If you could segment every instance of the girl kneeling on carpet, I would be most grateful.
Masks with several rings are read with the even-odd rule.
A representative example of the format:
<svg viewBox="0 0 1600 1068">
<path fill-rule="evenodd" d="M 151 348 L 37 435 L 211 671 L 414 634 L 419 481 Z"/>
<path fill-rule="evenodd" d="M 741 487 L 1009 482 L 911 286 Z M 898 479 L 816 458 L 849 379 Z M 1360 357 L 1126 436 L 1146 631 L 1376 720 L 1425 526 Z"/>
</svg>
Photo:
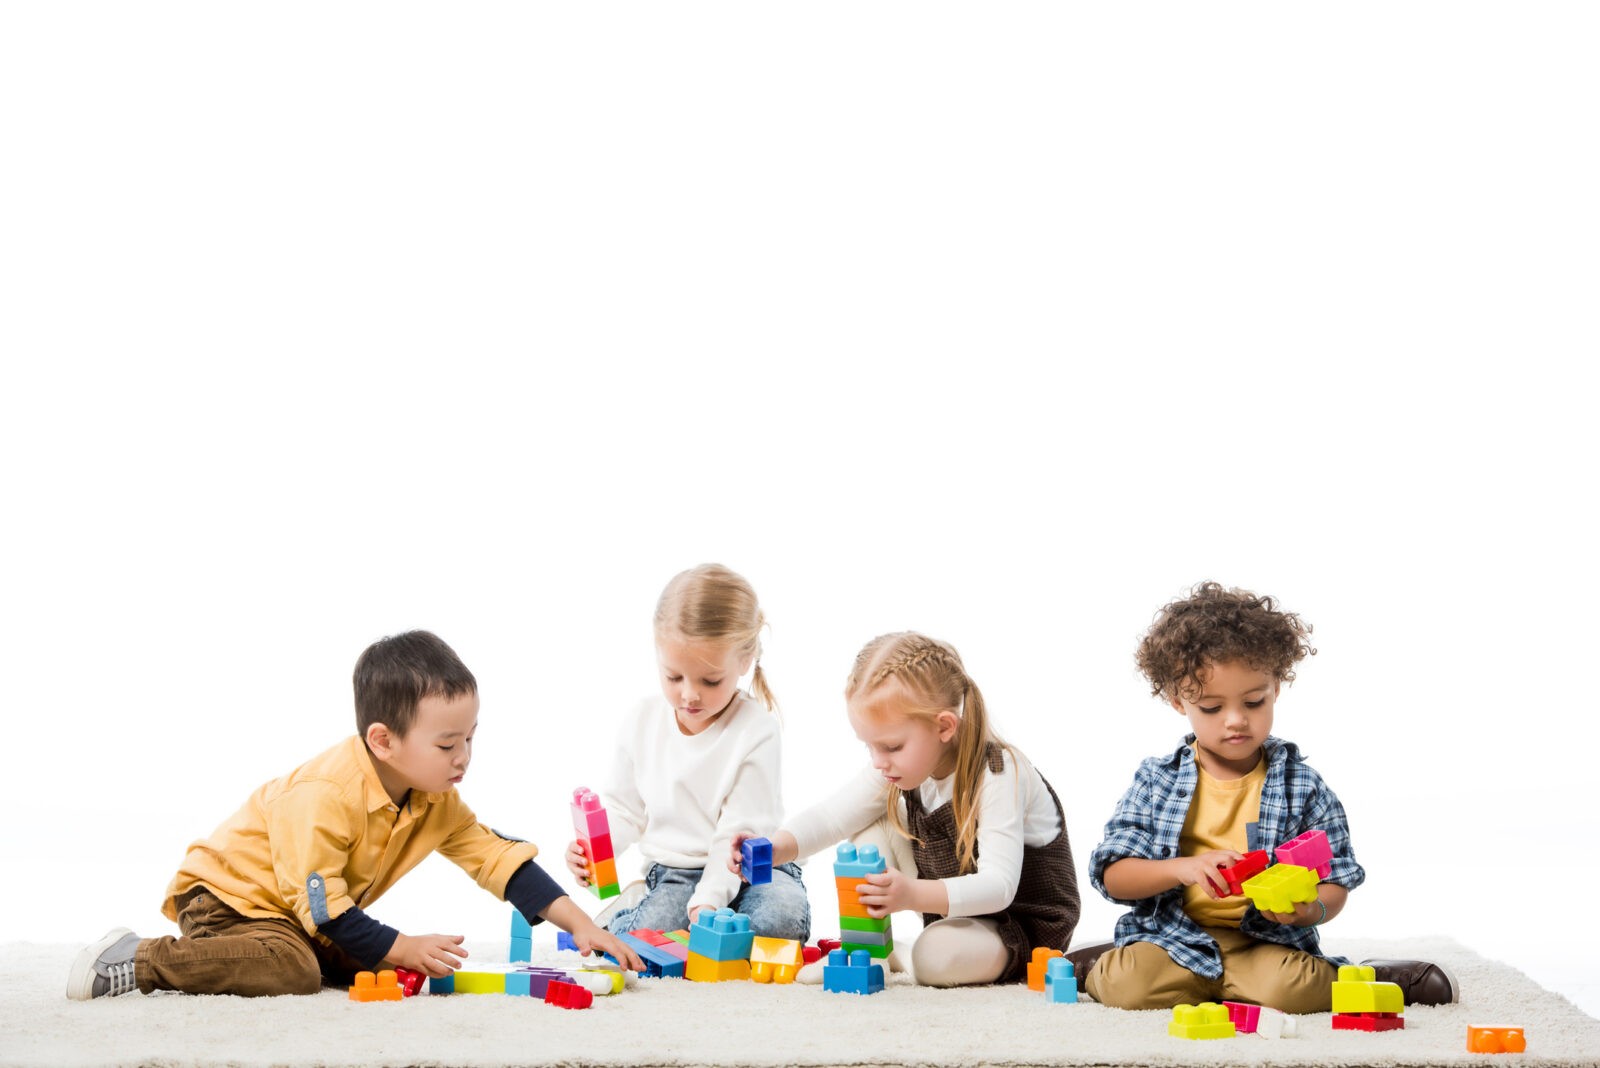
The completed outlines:
<svg viewBox="0 0 1600 1068">
<path fill-rule="evenodd" d="M 845 690 L 850 725 L 869 751 L 870 764 L 831 797 L 770 834 L 774 864 L 807 856 L 843 839 L 877 846 L 890 865 L 884 873 L 862 876 L 858 895 L 869 914 L 877 919 L 905 909 L 922 913 L 925 925 L 912 950 L 912 974 L 925 986 L 954 986 L 1022 980 L 1034 946 L 1067 949 L 1079 916 L 1080 900 L 1063 810 L 1053 790 L 1022 753 L 1001 741 L 990 729 L 983 697 L 952 646 L 923 635 L 907 632 L 876 637 L 858 653 Z M 738 871 L 739 848 L 735 840 L 729 868 Z"/>
<path fill-rule="evenodd" d="M 645 881 L 632 883 L 595 921 L 620 934 L 643 928 L 670 931 L 689 926 L 701 910 L 730 906 L 749 916 L 755 934 L 804 941 L 809 937 L 809 904 L 798 865 L 775 866 L 770 884 L 746 886 L 709 857 L 723 857 L 739 833 L 770 825 L 781 818 L 780 735 L 773 696 L 760 665 L 760 633 L 767 623 L 752 586 L 741 576 L 721 565 L 707 564 L 680 573 L 670 581 L 657 602 L 654 625 L 661 694 L 640 702 L 625 720 L 617 742 L 610 782 L 599 793 L 608 813 L 615 856 L 636 842 L 650 864 Z M 574 840 L 567 849 L 567 865 L 580 883 L 587 886 L 587 865 L 582 846 Z M 753 670 L 750 695 L 738 688 L 739 679 Z"/>
</svg>

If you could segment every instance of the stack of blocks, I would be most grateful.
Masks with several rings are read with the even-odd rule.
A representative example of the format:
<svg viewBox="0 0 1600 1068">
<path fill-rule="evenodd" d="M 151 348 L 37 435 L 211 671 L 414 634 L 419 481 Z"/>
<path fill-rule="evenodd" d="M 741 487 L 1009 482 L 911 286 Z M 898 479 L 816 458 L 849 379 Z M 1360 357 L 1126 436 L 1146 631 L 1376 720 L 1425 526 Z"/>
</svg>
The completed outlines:
<svg viewBox="0 0 1600 1068">
<path fill-rule="evenodd" d="M 1332 1028 L 1338 1030 L 1359 1030 L 1375 1032 L 1404 1028 L 1404 1003 L 1401 988 L 1395 983 L 1375 981 L 1375 969 L 1370 966 L 1347 965 L 1339 967 L 1339 979 L 1332 984 Z"/>
<path fill-rule="evenodd" d="M 1078 1000 L 1078 990 L 1073 964 L 1062 955 L 1048 960 L 1045 973 L 1044 990 L 1046 1003 L 1076 1004 Z"/>
<path fill-rule="evenodd" d="M 730 980 L 748 980 L 750 976 L 750 960 L 754 937 L 751 931 L 749 917 L 725 907 L 714 912 L 708 909 L 702 909 L 690 930 L 684 977 L 692 981 L 711 982 Z"/>
<path fill-rule="evenodd" d="M 834 867 L 839 903 L 842 949 L 850 954 L 860 949 L 877 958 L 886 958 L 893 949 L 890 917 L 872 918 L 861 903 L 856 888 L 867 874 L 882 874 L 888 866 L 875 845 L 863 845 L 858 849 L 853 843 L 845 842 L 838 846 Z"/>
<path fill-rule="evenodd" d="M 830 952 L 823 969 L 823 990 L 830 992 L 869 995 L 882 991 L 884 987 L 884 975 L 882 965 L 875 963 L 867 949 L 858 949 L 850 952 L 841 949 Z"/>
<path fill-rule="evenodd" d="M 634 949 L 646 966 L 640 976 L 660 978 L 685 978 L 688 949 L 682 942 L 657 930 L 649 929 L 637 929 L 632 932 L 618 935 L 619 939 Z"/>
<path fill-rule="evenodd" d="M 571 809 L 575 836 L 583 847 L 588 864 L 588 877 L 590 889 L 602 900 L 620 894 L 608 818 L 598 796 L 586 788 L 580 787 L 574 791 Z"/>
</svg>

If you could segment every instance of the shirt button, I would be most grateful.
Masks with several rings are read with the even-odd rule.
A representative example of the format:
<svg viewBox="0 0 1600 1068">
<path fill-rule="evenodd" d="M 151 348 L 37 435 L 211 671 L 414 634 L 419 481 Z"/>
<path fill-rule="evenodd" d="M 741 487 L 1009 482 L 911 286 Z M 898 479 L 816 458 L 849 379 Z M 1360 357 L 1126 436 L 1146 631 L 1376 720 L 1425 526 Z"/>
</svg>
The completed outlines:
<svg viewBox="0 0 1600 1068">
<path fill-rule="evenodd" d="M 1188 791 L 1184 789 L 1179 789 L 1177 792 L 1177 796 L 1180 798 L 1184 798 L 1188 797 Z"/>
</svg>

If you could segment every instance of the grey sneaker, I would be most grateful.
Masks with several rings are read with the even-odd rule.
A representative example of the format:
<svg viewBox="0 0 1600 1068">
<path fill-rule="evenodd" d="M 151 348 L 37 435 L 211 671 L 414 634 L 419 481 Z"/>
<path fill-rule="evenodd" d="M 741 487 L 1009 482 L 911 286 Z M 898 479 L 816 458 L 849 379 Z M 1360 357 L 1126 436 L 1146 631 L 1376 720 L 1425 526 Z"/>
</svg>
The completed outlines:
<svg viewBox="0 0 1600 1068">
<path fill-rule="evenodd" d="M 71 1000 L 88 1000 L 105 996 L 116 996 L 137 991 L 134 975 L 134 957 L 141 938 L 127 928 L 117 928 L 109 932 L 98 941 L 84 948 L 75 960 L 69 973 L 66 995 Z"/>
</svg>

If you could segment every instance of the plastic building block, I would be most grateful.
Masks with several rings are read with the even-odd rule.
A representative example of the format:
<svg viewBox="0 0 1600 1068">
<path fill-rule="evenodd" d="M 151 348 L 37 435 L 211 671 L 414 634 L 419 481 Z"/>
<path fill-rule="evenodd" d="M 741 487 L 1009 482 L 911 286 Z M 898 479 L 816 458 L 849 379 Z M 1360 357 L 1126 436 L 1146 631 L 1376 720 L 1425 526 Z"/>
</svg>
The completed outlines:
<svg viewBox="0 0 1600 1068">
<path fill-rule="evenodd" d="M 405 997 L 414 996 L 421 992 L 424 983 L 427 977 L 422 973 L 409 969 L 397 967 L 394 971 L 397 982 Z"/>
<path fill-rule="evenodd" d="M 770 840 L 764 837 L 746 839 L 741 844 L 741 874 L 748 883 L 755 885 L 770 883 L 772 878 L 772 846 Z"/>
<path fill-rule="evenodd" d="M 1357 1030 L 1371 1032 L 1378 1032 L 1405 1028 L 1404 1018 L 1394 1014 L 1372 1013 L 1335 1013 L 1332 1017 L 1332 1029 L 1337 1030 Z"/>
<path fill-rule="evenodd" d="M 633 937 L 641 940 L 652 946 L 663 946 L 673 941 L 657 929 L 639 928 L 629 932 Z"/>
<path fill-rule="evenodd" d="M 552 980 L 548 985 L 544 998 L 546 1003 L 569 1009 L 583 1009 L 591 1007 L 593 1000 L 593 994 L 583 986 L 568 982 Z"/>
<path fill-rule="evenodd" d="M 1396 1014 L 1404 1012 L 1403 992 L 1397 984 L 1384 982 L 1343 980 L 1332 983 L 1332 1012 L 1342 1014 L 1366 1014 L 1371 1013 Z"/>
<path fill-rule="evenodd" d="M 1057 1004 L 1076 1004 L 1078 1000 L 1078 990 L 1073 964 L 1063 956 L 1049 959 L 1045 970 L 1044 993 L 1046 1002 Z"/>
<path fill-rule="evenodd" d="M 882 965 L 873 963 L 869 954 L 864 951 L 856 951 L 848 954 L 842 949 L 831 951 L 823 970 L 823 985 L 825 991 L 837 993 L 873 994 L 884 990 L 884 975 Z"/>
<path fill-rule="evenodd" d="M 1170 1036 L 1193 1040 L 1206 1039 L 1231 1038 L 1236 1036 L 1236 1029 L 1225 1006 L 1215 1003 L 1205 1002 L 1198 1005 L 1181 1004 L 1175 1007 L 1167 1030 Z"/>
<path fill-rule="evenodd" d="M 1282 913 L 1292 912 L 1295 904 L 1316 900 L 1318 879 L 1312 870 L 1296 865 L 1278 864 L 1242 883 L 1242 892 L 1249 897 L 1258 910 Z"/>
<path fill-rule="evenodd" d="M 886 862 L 875 845 L 864 845 L 858 848 L 854 843 L 846 842 L 837 846 L 834 873 L 836 877 L 878 874 L 886 870 Z"/>
<path fill-rule="evenodd" d="M 356 973 L 354 985 L 349 988 L 349 1000 L 361 1002 L 400 1001 L 405 996 L 397 981 L 396 973 L 390 969 L 375 973 L 367 971 Z"/>
<path fill-rule="evenodd" d="M 1047 965 L 1051 959 L 1063 957 L 1063 951 L 1042 947 L 1035 947 L 1032 952 L 1031 960 L 1027 966 L 1027 984 L 1030 990 L 1043 991 L 1046 985 Z"/>
<path fill-rule="evenodd" d="M 623 974 L 619 969 L 607 968 L 583 968 L 572 974 L 572 981 L 583 986 L 594 994 L 604 996 L 619 993 L 624 989 L 625 983 Z"/>
<path fill-rule="evenodd" d="M 1296 1017 L 1268 1007 L 1261 1007 L 1255 1026 L 1255 1034 L 1262 1039 L 1280 1039 L 1297 1037 L 1298 1031 Z"/>
<path fill-rule="evenodd" d="M 690 940 L 690 935 L 687 930 L 682 929 L 672 932 L 665 932 L 666 937 L 683 945 L 687 946 Z"/>
<path fill-rule="evenodd" d="M 690 951 L 684 966 L 684 977 L 690 981 L 703 982 L 735 981 L 748 980 L 751 976 L 750 960 L 746 959 L 716 961 Z"/>
<path fill-rule="evenodd" d="M 1310 830 L 1280 845 L 1275 852 L 1278 863 L 1303 867 L 1314 871 L 1324 880 L 1331 875 L 1331 849 L 1325 833 L 1321 830 Z"/>
<path fill-rule="evenodd" d="M 629 934 L 624 933 L 616 936 L 636 952 L 646 967 L 637 974 L 648 977 L 671 978 L 683 978 L 685 973 L 685 960 L 639 937 L 637 933 Z"/>
<path fill-rule="evenodd" d="M 568 932 L 564 931 L 557 932 L 557 950 L 569 950 L 576 951 L 578 947 L 572 935 Z"/>
<path fill-rule="evenodd" d="M 1255 850 L 1245 854 L 1243 858 L 1232 865 L 1219 868 L 1218 873 L 1226 882 L 1229 892 L 1227 896 L 1241 895 L 1244 882 L 1265 871 L 1271 864 L 1268 853 L 1264 850 Z"/>
<path fill-rule="evenodd" d="M 546 968 L 527 966 L 506 973 L 504 977 L 504 994 L 516 996 L 543 997 L 550 981 L 567 980 L 571 977 L 564 971 Z"/>
<path fill-rule="evenodd" d="M 1257 1005 L 1227 1001 L 1223 1001 L 1223 1005 L 1227 1009 L 1229 1018 L 1234 1023 L 1237 1033 L 1253 1033 L 1257 1032 L 1261 1011 L 1261 1007 Z"/>
<path fill-rule="evenodd" d="M 758 936 L 754 938 L 750 958 L 750 977 L 754 982 L 783 984 L 792 982 L 803 962 L 802 945 L 796 940 Z"/>
<path fill-rule="evenodd" d="M 1526 1041 L 1524 1028 L 1518 1027 L 1468 1025 L 1466 1051 L 1476 1053 L 1518 1053 L 1526 1051 Z"/>
<path fill-rule="evenodd" d="M 573 824 L 577 837 L 588 839 L 610 835 L 609 821 L 605 810 L 597 794 L 585 787 L 578 787 L 573 791 L 572 812 Z"/>
<path fill-rule="evenodd" d="M 689 952 L 714 961 L 749 960 L 754 935 L 751 931 L 749 917 L 724 907 L 714 913 L 707 909 L 702 909 L 690 930 Z"/>
</svg>

